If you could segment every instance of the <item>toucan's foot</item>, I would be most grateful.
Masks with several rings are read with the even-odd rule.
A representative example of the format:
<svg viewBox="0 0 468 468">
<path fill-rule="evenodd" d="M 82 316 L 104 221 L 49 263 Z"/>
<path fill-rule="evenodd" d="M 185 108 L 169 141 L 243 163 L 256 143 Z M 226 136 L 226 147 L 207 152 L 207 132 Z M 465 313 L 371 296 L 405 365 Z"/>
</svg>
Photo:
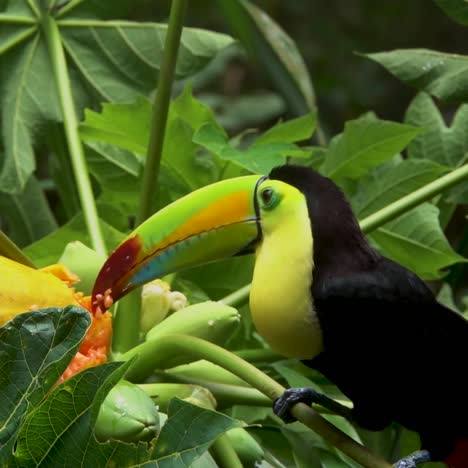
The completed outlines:
<svg viewBox="0 0 468 468">
<path fill-rule="evenodd" d="M 337 414 L 351 420 L 351 410 L 323 394 L 309 387 L 305 387 L 303 388 L 292 388 L 287 390 L 277 399 L 273 402 L 273 409 L 274 413 L 286 422 L 294 422 L 296 419 L 291 415 L 290 410 L 294 405 L 300 402 L 307 404 L 309 406 L 313 403 L 319 404 Z"/>
<path fill-rule="evenodd" d="M 408 456 L 403 458 L 394 464 L 394 468 L 416 468 L 418 464 L 427 462 L 431 461 L 430 453 L 426 450 L 420 450 L 413 453 Z"/>
</svg>

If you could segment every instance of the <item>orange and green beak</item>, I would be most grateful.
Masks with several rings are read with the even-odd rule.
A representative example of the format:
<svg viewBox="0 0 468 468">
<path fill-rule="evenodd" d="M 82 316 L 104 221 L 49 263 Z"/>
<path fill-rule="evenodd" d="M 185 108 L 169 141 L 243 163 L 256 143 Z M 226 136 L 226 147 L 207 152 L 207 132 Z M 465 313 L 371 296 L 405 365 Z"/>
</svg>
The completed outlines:
<svg viewBox="0 0 468 468">
<path fill-rule="evenodd" d="M 216 183 L 202 188 L 178 200 L 161 210 L 139 226 L 130 236 L 117 247 L 104 264 L 96 280 L 93 291 L 93 308 L 107 309 L 111 302 L 104 303 L 104 298 L 109 297 L 116 301 L 138 286 L 171 273 L 251 251 L 253 247 L 261 238 L 259 211 L 256 199 L 257 186 L 265 177 L 255 176 L 246 176 Z"/>
</svg>

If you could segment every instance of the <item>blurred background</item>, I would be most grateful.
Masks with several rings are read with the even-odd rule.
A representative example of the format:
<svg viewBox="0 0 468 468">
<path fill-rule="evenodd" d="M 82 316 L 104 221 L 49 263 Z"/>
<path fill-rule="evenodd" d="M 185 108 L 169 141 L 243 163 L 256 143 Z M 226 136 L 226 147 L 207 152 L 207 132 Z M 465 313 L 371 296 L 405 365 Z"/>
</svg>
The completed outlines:
<svg viewBox="0 0 468 468">
<path fill-rule="evenodd" d="M 401 48 L 425 48 L 454 53 L 468 54 L 467 30 L 449 19 L 431 0 L 393 0 L 389 2 L 378 2 L 370 0 L 257 0 L 252 2 L 269 14 L 296 43 L 313 81 L 323 129 L 328 138 L 341 131 L 344 122 L 370 110 L 374 111 L 382 119 L 402 121 L 406 107 L 415 94 L 415 90 L 403 84 L 376 64 L 357 54 L 385 51 Z M 225 58 L 225 65 L 195 87 L 196 91 L 217 107 L 218 113 L 227 113 L 224 123 L 233 131 L 239 130 L 240 121 L 269 126 L 285 109 L 285 105 L 270 95 L 275 89 L 263 70 L 239 53 L 231 52 L 231 56 Z M 210 0 L 198 0 L 189 4 L 186 20 L 188 26 L 206 28 L 214 31 L 232 33 L 217 3 Z M 139 3 L 129 14 L 130 19 L 167 21 L 170 0 L 161 1 L 158 9 L 154 9 L 154 1 L 148 0 Z M 243 106 L 238 101 L 234 109 L 222 101 L 241 96 L 263 97 L 263 101 L 257 100 Z M 444 113 L 450 118 L 451 106 L 443 106 Z M 258 112 L 263 110 L 263 116 L 250 114 Z"/>
</svg>

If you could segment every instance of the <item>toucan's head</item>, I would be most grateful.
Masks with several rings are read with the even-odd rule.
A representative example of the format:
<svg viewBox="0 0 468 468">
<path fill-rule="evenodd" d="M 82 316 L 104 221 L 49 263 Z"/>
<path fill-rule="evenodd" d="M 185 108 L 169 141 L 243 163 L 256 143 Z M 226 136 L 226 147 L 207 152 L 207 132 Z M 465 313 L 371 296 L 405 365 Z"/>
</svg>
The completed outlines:
<svg viewBox="0 0 468 468">
<path fill-rule="evenodd" d="M 304 203 L 304 195 L 298 188 L 277 178 L 272 171 L 272 177 L 260 176 L 247 176 L 227 180 L 204 187 L 180 199 L 161 210 L 142 224 L 125 240 L 117 247 L 104 264 L 97 278 L 93 291 L 93 307 L 107 308 L 102 299 L 109 295 L 116 301 L 136 287 L 167 274 L 236 255 L 254 252 L 264 237 L 269 236 L 287 218 L 289 210 L 297 203 Z"/>
</svg>

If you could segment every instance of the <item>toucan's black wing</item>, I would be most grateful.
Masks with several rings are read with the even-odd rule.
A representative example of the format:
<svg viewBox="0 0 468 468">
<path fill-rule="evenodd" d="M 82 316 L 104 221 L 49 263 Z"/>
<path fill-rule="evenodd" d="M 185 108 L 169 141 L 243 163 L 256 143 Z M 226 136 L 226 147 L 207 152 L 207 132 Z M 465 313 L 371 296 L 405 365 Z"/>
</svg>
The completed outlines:
<svg viewBox="0 0 468 468">
<path fill-rule="evenodd" d="M 433 421 L 439 421 L 439 430 L 447 433 L 463 424 L 468 432 L 468 414 L 466 372 L 468 356 L 468 322 L 459 314 L 438 303 L 424 283 L 416 276 L 401 266 L 385 258 L 380 258 L 372 270 L 331 276 L 324 275 L 313 286 L 312 293 L 322 329 L 325 351 L 315 359 L 305 363 L 319 370 L 342 390 L 355 404 L 357 419 L 362 421 L 362 426 L 374 429 L 385 427 L 390 421 L 395 421 L 420 432 L 429 427 L 427 438 L 432 436 L 431 428 L 438 426 Z M 458 408 L 448 413 L 446 402 L 457 402 Z"/>
</svg>

